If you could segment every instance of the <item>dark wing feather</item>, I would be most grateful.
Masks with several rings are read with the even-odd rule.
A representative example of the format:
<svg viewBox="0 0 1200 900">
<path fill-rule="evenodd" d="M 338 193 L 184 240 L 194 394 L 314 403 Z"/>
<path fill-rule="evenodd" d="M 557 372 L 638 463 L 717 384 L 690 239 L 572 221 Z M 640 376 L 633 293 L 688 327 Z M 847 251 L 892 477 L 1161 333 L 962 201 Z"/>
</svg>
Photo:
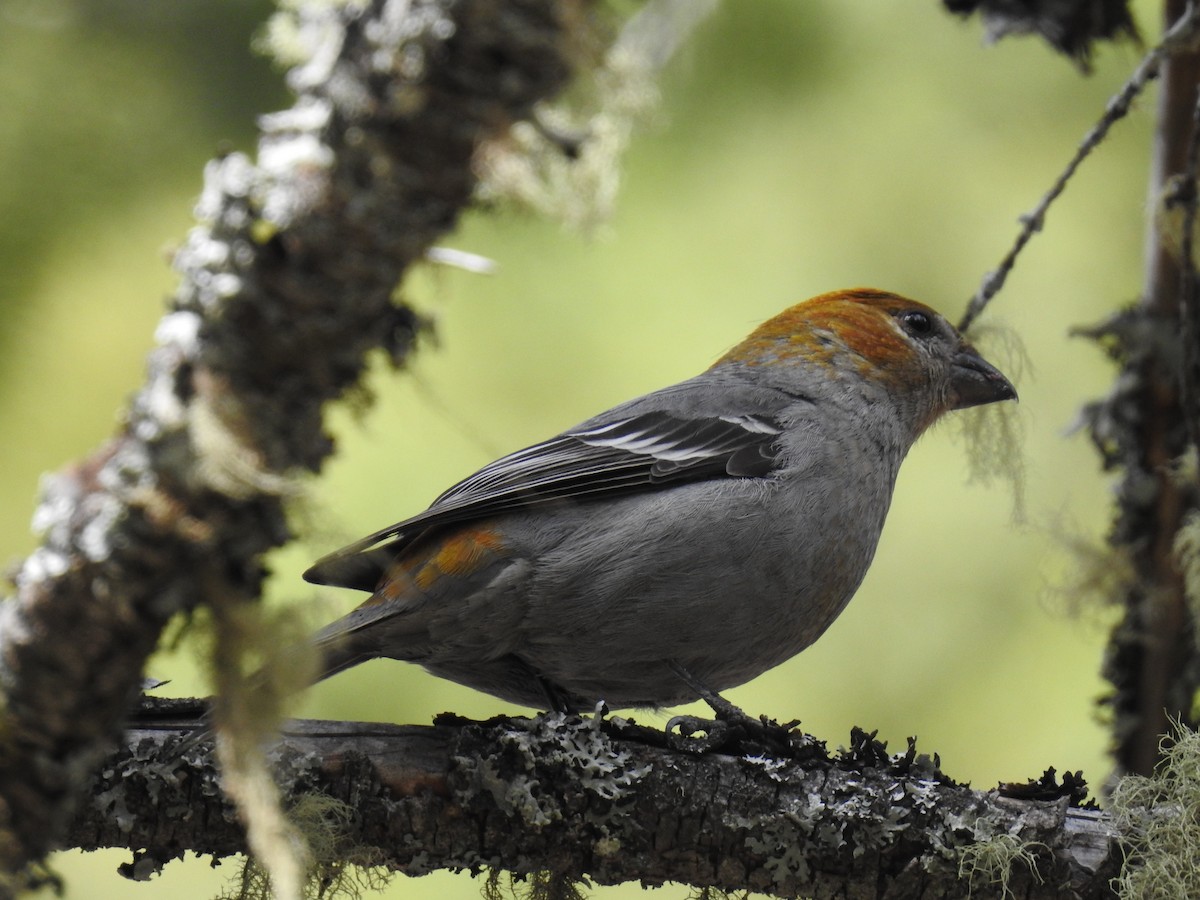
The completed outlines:
<svg viewBox="0 0 1200 900">
<path fill-rule="evenodd" d="M 373 534 L 321 559 L 303 575 L 308 581 L 372 591 L 397 550 L 430 528 L 485 518 L 542 503 L 587 500 L 661 488 L 681 482 L 721 477 L 764 477 L 773 470 L 777 451 L 775 440 L 782 429 L 771 417 L 750 415 L 687 419 L 660 412 L 648 412 L 601 424 L 583 426 L 499 459 L 441 494 L 425 512 Z"/>
</svg>

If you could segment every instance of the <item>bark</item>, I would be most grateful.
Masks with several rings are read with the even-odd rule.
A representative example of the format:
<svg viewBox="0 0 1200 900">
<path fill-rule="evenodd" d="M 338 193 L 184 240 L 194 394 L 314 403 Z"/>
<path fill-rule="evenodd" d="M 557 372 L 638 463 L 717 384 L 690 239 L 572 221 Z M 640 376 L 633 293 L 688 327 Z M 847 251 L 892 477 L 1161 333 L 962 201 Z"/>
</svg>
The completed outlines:
<svg viewBox="0 0 1200 900">
<path fill-rule="evenodd" d="M 391 296 L 405 269 L 454 224 L 474 190 L 473 154 L 565 85 L 585 17 L 569 0 L 366 0 L 359 4 L 313 4 L 298 11 L 295 42 L 308 56 L 288 77 L 298 99 L 290 110 L 263 118 L 257 161 L 232 153 L 209 163 L 195 227 L 174 262 L 182 277 L 149 360 L 147 378 L 111 444 L 48 480 L 35 521 L 45 540 L 14 576 L 15 595 L 0 609 L 0 680 L 6 717 L 0 740 L 0 871 L 12 874 L 59 842 L 72 818 L 77 794 L 119 737 L 124 714 L 139 686 L 143 663 L 169 616 L 207 601 L 257 597 L 263 577 L 262 554 L 290 537 L 281 503 L 297 474 L 318 469 L 333 447 L 321 427 L 322 405 L 355 384 L 368 351 L 382 349 L 398 362 L 407 354 L 420 323 Z"/>
<path fill-rule="evenodd" d="M 1148 235 L 1146 285 L 1138 304 L 1092 331 L 1119 361 L 1121 369 L 1111 395 L 1085 412 L 1107 468 L 1122 469 L 1117 491 L 1118 511 L 1109 538 L 1119 557 L 1128 561 L 1131 574 L 1120 601 L 1125 614 L 1111 636 L 1103 672 L 1114 688 L 1106 702 L 1113 711 L 1116 771 L 1150 775 L 1161 758 L 1161 742 L 1172 718 L 1194 728 L 1193 701 L 1200 683 L 1200 654 L 1197 650 L 1195 621 L 1189 605 L 1175 547 L 1178 532 L 1200 501 L 1194 478 L 1181 477 L 1176 468 L 1191 441 L 1181 400 L 1185 360 L 1178 231 L 1172 207 L 1178 207 L 1196 174 L 1186 175 L 1187 155 L 1200 76 L 1200 55 L 1193 46 L 1179 46 L 1163 61 L 1150 189 L 1152 207 L 1163 214 L 1152 218 Z M 1168 0 L 1164 13 L 1168 26 L 1193 13 L 1182 0 Z"/>
<path fill-rule="evenodd" d="M 1051 773 L 1037 781 L 983 792 L 955 783 L 913 745 L 894 757 L 870 735 L 855 730 L 848 749 L 829 756 L 820 742 L 793 732 L 787 746 L 768 751 L 748 740 L 703 755 L 683 749 L 684 739 L 621 720 L 547 714 L 533 719 L 500 719 L 479 723 L 444 717 L 431 727 L 293 721 L 273 754 L 288 803 L 299 810 L 301 797 L 321 794 L 347 803 L 352 813 L 337 832 L 337 854 L 415 875 L 442 868 L 479 872 L 485 868 L 608 884 L 635 880 L 651 886 L 671 882 L 784 896 L 879 898 L 1035 897 L 1108 897 L 1122 857 L 1107 815 L 1072 805 L 1084 786 L 1069 775 L 1060 787 Z M 144 877 L 186 849 L 221 857 L 243 851 L 242 833 L 221 794 L 208 751 L 199 747 L 173 762 L 164 762 L 188 727 L 166 722 L 128 732 L 125 747 L 105 764 L 71 829 L 71 844 L 82 848 L 121 847 L 137 851 L 126 873 Z"/>
</svg>

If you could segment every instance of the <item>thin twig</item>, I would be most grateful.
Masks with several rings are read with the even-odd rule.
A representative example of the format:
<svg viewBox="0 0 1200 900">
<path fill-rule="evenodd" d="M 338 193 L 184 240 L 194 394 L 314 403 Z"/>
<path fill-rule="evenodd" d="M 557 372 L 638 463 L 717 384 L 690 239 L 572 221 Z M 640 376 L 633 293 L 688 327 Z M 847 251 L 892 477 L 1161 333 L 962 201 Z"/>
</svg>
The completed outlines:
<svg viewBox="0 0 1200 900">
<path fill-rule="evenodd" d="M 1022 227 L 1013 245 L 998 267 L 985 275 L 980 288 L 971 299 L 958 327 L 965 332 L 1003 286 L 1019 255 L 1034 234 L 1041 231 L 1048 208 L 1062 193 L 1084 159 L 1102 143 L 1111 127 L 1128 113 L 1132 102 L 1159 73 L 1163 60 L 1178 49 L 1191 43 L 1200 31 L 1200 8 L 1192 2 L 1175 23 L 1168 29 L 1161 42 L 1148 52 L 1118 93 L 1110 99 L 1102 117 L 1084 137 L 1071 160 L 1033 210 L 1020 218 Z"/>
</svg>

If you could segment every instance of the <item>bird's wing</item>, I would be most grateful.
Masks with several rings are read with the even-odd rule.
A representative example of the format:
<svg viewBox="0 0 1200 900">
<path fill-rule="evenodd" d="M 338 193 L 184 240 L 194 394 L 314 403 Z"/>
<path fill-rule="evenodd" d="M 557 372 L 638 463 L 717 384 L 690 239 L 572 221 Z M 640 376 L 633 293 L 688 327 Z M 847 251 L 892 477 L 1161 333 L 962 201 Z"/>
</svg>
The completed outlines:
<svg viewBox="0 0 1200 900">
<path fill-rule="evenodd" d="M 426 511 L 375 533 L 317 561 L 303 576 L 310 582 L 374 591 L 380 574 L 398 549 L 431 528 L 474 520 L 533 505 L 567 501 L 579 502 L 654 489 L 689 481 L 723 477 L 765 477 L 774 470 L 778 449 L 775 442 L 782 429 L 773 416 L 754 414 L 703 416 L 680 416 L 660 411 L 634 412 L 599 422 L 593 421 L 495 461 L 443 493 Z"/>
</svg>

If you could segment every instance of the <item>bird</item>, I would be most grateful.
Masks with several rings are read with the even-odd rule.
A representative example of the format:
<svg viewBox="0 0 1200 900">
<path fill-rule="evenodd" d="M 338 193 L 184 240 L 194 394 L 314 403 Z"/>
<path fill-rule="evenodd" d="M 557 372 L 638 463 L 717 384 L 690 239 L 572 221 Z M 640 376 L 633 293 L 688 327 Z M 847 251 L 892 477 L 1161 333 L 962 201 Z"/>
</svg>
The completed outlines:
<svg viewBox="0 0 1200 900">
<path fill-rule="evenodd" d="M 620 404 L 546 440 L 502 457 L 442 493 L 426 510 L 323 557 L 304 573 L 306 581 L 369 592 L 368 600 L 312 637 L 320 658 L 319 680 L 370 659 L 391 658 L 417 664 L 437 676 L 527 707 L 565 711 L 675 706 L 743 684 L 801 652 L 826 631 L 858 589 L 875 554 L 902 460 L 918 437 L 947 412 L 1018 398 L 1013 384 L 931 307 L 884 290 L 857 288 L 824 293 L 779 312 L 695 377 Z"/>
</svg>

